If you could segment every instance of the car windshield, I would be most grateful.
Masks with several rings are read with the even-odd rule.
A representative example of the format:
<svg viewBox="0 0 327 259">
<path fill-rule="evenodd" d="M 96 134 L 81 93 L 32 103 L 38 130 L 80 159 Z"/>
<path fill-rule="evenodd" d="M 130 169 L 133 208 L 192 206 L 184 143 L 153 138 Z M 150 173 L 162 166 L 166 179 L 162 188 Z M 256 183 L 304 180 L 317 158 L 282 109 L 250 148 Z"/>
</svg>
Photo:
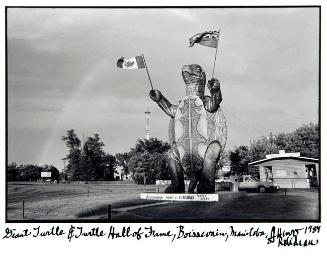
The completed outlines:
<svg viewBox="0 0 327 259">
<path fill-rule="evenodd" d="M 259 179 L 255 177 L 251 176 L 251 180 L 254 181 L 259 181 Z"/>
</svg>

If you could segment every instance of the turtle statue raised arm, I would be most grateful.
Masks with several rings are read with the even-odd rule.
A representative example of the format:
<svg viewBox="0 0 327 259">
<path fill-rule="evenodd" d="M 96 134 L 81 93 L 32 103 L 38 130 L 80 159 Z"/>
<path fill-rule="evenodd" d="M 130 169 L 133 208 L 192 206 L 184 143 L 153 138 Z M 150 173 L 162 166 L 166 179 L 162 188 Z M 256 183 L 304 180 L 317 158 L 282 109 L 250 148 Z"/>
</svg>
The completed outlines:
<svg viewBox="0 0 327 259">
<path fill-rule="evenodd" d="M 152 100 L 155 101 L 164 112 L 171 117 L 169 128 L 169 140 L 172 148 L 168 151 L 167 158 L 168 166 L 171 178 L 171 185 L 164 191 L 172 193 L 185 193 L 184 173 L 190 178 L 190 182 L 188 192 L 193 193 L 197 187 L 197 193 L 211 193 L 215 192 L 215 178 L 216 164 L 225 146 L 227 137 L 227 130 L 225 118 L 220 107 L 222 96 L 218 79 L 214 78 L 208 81 L 207 86 L 210 90 L 211 96 L 204 95 L 205 91 L 206 77 L 205 73 L 201 67 L 196 64 L 182 66 L 182 74 L 186 87 L 186 96 L 180 100 L 179 105 L 173 105 L 157 90 L 151 90 L 149 94 Z"/>
</svg>

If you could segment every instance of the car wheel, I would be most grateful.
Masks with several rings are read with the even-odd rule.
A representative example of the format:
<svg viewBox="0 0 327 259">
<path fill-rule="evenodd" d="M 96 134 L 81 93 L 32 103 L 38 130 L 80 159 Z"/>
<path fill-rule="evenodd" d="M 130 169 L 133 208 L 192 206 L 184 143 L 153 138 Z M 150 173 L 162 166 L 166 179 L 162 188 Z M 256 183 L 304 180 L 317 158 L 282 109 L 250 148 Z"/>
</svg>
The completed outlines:
<svg viewBox="0 0 327 259">
<path fill-rule="evenodd" d="M 265 193 L 266 192 L 266 188 L 264 186 L 260 186 L 259 185 L 258 190 L 260 193 Z"/>
</svg>

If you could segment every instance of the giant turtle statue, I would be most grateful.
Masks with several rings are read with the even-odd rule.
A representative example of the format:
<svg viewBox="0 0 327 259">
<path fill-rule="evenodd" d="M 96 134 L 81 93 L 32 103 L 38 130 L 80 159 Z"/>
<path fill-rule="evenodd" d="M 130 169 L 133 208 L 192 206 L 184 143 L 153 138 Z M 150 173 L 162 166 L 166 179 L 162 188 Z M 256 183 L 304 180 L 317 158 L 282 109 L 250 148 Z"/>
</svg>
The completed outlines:
<svg viewBox="0 0 327 259">
<path fill-rule="evenodd" d="M 227 131 L 225 118 L 220 107 L 222 96 L 218 79 L 214 78 L 208 81 L 207 86 L 210 90 L 211 96 L 204 95 L 205 90 L 206 76 L 201 66 L 195 64 L 182 66 L 182 74 L 186 87 L 186 96 L 180 100 L 178 105 L 171 104 L 158 90 L 151 90 L 149 94 L 152 100 L 155 101 L 164 112 L 171 117 L 169 128 L 169 140 L 172 148 L 168 151 L 167 158 L 168 166 L 171 177 L 171 185 L 164 191 L 172 193 L 185 193 L 184 174 L 190 177 L 190 182 L 188 192 L 193 193 L 197 187 L 197 193 L 213 193 L 215 190 L 215 178 L 216 164 L 225 146 L 227 137 Z"/>
</svg>

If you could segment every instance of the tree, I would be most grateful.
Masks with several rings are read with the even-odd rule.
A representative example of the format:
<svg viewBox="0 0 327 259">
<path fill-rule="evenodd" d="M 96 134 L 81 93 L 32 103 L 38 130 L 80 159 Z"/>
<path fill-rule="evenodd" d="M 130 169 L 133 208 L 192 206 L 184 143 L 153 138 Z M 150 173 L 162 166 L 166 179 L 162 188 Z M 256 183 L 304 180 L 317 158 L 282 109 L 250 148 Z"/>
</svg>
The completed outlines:
<svg viewBox="0 0 327 259">
<path fill-rule="evenodd" d="M 7 168 L 7 180 L 10 181 L 15 181 L 19 180 L 19 176 L 20 172 L 19 171 L 16 163 L 14 162 L 13 162 L 9 164 Z"/>
<path fill-rule="evenodd" d="M 71 180 L 81 180 L 84 178 L 82 174 L 82 161 L 81 142 L 79 138 L 78 138 L 73 129 L 67 131 L 67 135 L 62 137 L 61 139 L 66 142 L 66 146 L 70 149 L 68 155 L 64 158 L 68 163 L 66 167 L 66 174 L 68 179 Z"/>
<path fill-rule="evenodd" d="M 292 151 L 291 142 L 291 135 L 293 134 L 287 133 L 277 133 L 275 137 L 275 143 L 279 150 L 286 150 L 284 151 L 288 152 Z"/>
<path fill-rule="evenodd" d="M 150 155 L 149 153 L 145 151 L 146 152 L 136 152 L 130 157 L 128 166 L 130 167 L 132 172 L 131 175 L 132 178 L 136 183 L 141 184 L 145 182 L 146 184 L 153 183 L 154 178 L 152 174 L 151 176 L 150 173 L 152 173 L 150 166 Z"/>
<path fill-rule="evenodd" d="M 93 180 L 97 181 L 98 180 L 102 177 L 103 179 L 104 165 L 104 161 L 105 152 L 103 151 L 104 143 L 100 141 L 100 139 L 99 134 L 94 134 L 94 136 L 92 137 L 88 137 L 83 147 L 83 172 L 84 176 L 83 176 L 85 180 Z"/>
<path fill-rule="evenodd" d="M 315 158 L 319 158 L 320 145 L 319 130 L 318 124 L 314 125 L 313 123 L 308 124 L 310 125 L 305 125 L 305 124 L 298 128 L 293 134 L 292 142 L 292 146 L 295 151 L 300 152 L 302 156 L 310 157 Z"/>
<path fill-rule="evenodd" d="M 36 181 L 41 178 L 42 167 L 41 167 L 37 165 L 28 164 L 24 165 L 20 165 L 18 168 L 18 169 L 20 173 L 20 180 L 25 181 Z"/>
<path fill-rule="evenodd" d="M 105 145 L 100 139 L 99 134 L 95 133 L 93 137 L 88 137 L 83 147 L 83 163 L 84 179 L 89 180 L 97 181 L 102 180 L 114 180 L 114 172 L 116 168 L 116 158 L 109 154 L 104 152 L 103 148 Z"/>
<path fill-rule="evenodd" d="M 167 151 L 170 147 L 170 145 L 166 142 L 160 140 L 156 138 L 150 138 L 149 140 L 147 139 L 142 139 L 144 140 L 138 139 L 136 144 L 134 148 L 131 149 L 131 152 L 139 152 L 141 153 L 146 151 L 153 154 L 154 153 L 163 153 Z"/>
<path fill-rule="evenodd" d="M 82 148 L 81 146 L 81 142 L 75 133 L 73 129 L 68 131 L 67 132 L 67 136 L 63 136 L 62 140 L 66 142 L 66 146 L 70 149 L 68 155 L 64 158 L 68 163 L 66 170 L 68 179 L 73 180 L 93 181 L 106 180 L 113 180 L 114 172 L 116 168 L 116 158 L 103 150 L 104 144 L 100 139 L 100 135 L 96 133 L 92 136 L 87 138 Z"/>
<path fill-rule="evenodd" d="M 248 163 L 251 162 L 249 154 L 249 150 L 247 146 L 238 146 L 240 147 L 236 147 L 235 150 L 230 152 L 230 157 L 231 169 L 231 173 L 234 174 L 240 175 L 245 174 L 248 172 Z"/>
<path fill-rule="evenodd" d="M 170 147 L 168 143 L 160 140 L 156 138 L 149 138 L 151 139 L 138 140 L 135 146 L 128 154 L 128 167 L 130 171 L 133 180 L 140 184 L 144 182 L 144 177 L 147 184 L 154 184 L 156 179 L 165 179 L 169 178 L 168 168 L 166 162 L 166 153 Z"/>
<path fill-rule="evenodd" d="M 165 153 L 161 153 L 157 152 L 152 154 L 151 163 L 150 165 L 153 170 L 155 179 L 166 180 L 170 180 L 170 178 L 171 178 L 169 173 L 168 166 L 166 159 L 166 151 Z"/>
</svg>

